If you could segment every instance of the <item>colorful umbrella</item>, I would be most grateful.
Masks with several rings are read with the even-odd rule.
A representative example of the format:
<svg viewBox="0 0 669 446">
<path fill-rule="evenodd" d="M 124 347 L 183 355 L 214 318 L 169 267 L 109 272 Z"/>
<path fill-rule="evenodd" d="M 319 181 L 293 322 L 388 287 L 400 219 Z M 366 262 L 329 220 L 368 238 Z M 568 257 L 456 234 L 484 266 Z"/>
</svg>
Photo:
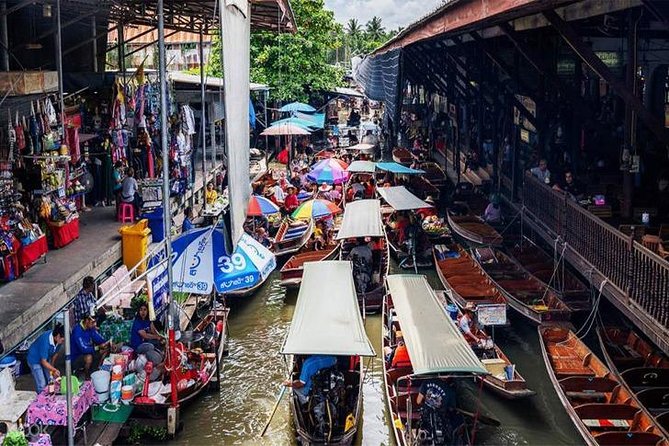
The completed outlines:
<svg viewBox="0 0 669 446">
<path fill-rule="evenodd" d="M 267 198 L 257 195 L 251 195 L 247 208 L 247 216 L 254 216 L 269 215 L 281 212 L 280 211 L 279 207 Z"/>
<path fill-rule="evenodd" d="M 286 112 L 302 112 L 311 113 L 316 111 L 315 108 L 307 104 L 299 102 L 294 102 L 283 106 L 278 110 L 283 113 Z"/>
<path fill-rule="evenodd" d="M 349 166 L 344 162 L 335 158 L 327 158 L 315 164 L 312 168 L 311 172 L 306 175 L 308 179 L 317 183 L 338 184 L 345 182 L 348 178 L 348 173 L 345 169 Z"/>
<path fill-rule="evenodd" d="M 263 136 L 270 136 L 293 135 L 308 135 L 312 133 L 305 128 L 298 125 L 287 122 L 279 123 L 280 124 L 273 125 L 265 129 L 261 134 Z"/>
<path fill-rule="evenodd" d="M 303 203 L 293 212 L 292 217 L 298 219 L 319 218 L 334 214 L 341 212 L 341 209 L 335 204 L 327 200 L 319 199 L 313 199 Z"/>
</svg>

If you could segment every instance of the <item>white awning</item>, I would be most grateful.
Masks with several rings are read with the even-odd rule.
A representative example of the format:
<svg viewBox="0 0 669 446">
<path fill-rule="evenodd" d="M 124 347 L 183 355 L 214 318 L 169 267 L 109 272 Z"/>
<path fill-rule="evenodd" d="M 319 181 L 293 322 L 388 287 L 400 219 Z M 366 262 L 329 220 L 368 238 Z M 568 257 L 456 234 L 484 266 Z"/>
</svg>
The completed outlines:
<svg viewBox="0 0 669 446">
<path fill-rule="evenodd" d="M 346 170 L 350 173 L 368 173 L 373 174 L 376 169 L 376 165 L 374 162 L 370 161 L 359 160 L 355 160 L 350 164 Z"/>
<path fill-rule="evenodd" d="M 200 85 L 201 81 L 200 77 L 201 76 L 182 72 L 171 71 L 168 75 L 169 80 L 174 82 L 195 85 Z M 205 86 L 210 87 L 223 88 L 223 78 L 211 76 L 205 76 Z M 268 86 L 264 84 L 254 83 L 249 83 L 250 87 L 250 91 L 262 91 L 269 90 Z"/>
<path fill-rule="evenodd" d="M 282 349 L 281 354 L 306 354 L 375 356 L 374 350 L 366 334 L 361 315 L 353 279 L 351 262 L 346 261 L 305 262 L 303 276 L 291 325 Z M 327 293 L 323 290 L 327 286 Z"/>
<path fill-rule="evenodd" d="M 381 217 L 381 212 L 380 201 L 375 199 L 368 199 L 351 202 L 346 205 L 341 226 L 336 237 L 337 240 L 361 237 L 384 237 L 385 234 Z"/>
<path fill-rule="evenodd" d="M 488 374 L 486 369 L 474 353 L 455 324 L 446 313 L 424 275 L 388 275 L 386 280 L 415 375 L 428 375 L 461 373 Z"/>
<path fill-rule="evenodd" d="M 394 187 L 387 187 L 378 188 L 377 190 L 380 196 L 396 211 L 421 209 L 433 207 L 432 205 L 420 199 L 410 192 L 403 186 L 398 186 Z"/>
</svg>

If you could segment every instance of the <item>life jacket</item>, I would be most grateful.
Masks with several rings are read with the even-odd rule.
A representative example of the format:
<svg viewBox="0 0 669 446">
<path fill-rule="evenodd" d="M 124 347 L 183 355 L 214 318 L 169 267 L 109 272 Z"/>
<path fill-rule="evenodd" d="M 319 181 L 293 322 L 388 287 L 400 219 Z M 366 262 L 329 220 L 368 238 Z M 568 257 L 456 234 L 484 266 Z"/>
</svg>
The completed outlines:
<svg viewBox="0 0 669 446">
<path fill-rule="evenodd" d="M 406 367 L 411 365 L 411 363 L 407 349 L 405 345 L 399 345 L 396 349 L 391 362 L 391 367 L 395 368 L 398 367 Z"/>
</svg>

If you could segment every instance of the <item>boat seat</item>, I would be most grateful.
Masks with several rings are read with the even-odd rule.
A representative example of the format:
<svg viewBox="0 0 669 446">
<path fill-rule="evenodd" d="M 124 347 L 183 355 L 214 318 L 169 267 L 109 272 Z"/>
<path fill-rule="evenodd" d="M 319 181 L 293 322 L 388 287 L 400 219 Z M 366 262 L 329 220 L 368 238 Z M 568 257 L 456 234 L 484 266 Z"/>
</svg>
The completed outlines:
<svg viewBox="0 0 669 446">
<path fill-rule="evenodd" d="M 610 446 L 623 444 L 627 446 L 656 446 L 663 438 L 655 433 L 635 431 L 636 432 L 605 432 L 597 434 L 594 436 L 597 443 L 601 446 Z"/>
<path fill-rule="evenodd" d="M 568 345 L 554 344 L 548 344 L 547 347 L 548 353 L 554 368 L 556 375 L 560 378 L 573 375 L 580 376 L 594 376 L 595 374 L 592 370 L 584 366 L 581 358 L 575 355 L 572 348 Z"/>
<path fill-rule="evenodd" d="M 629 429 L 636 415 L 641 410 L 631 405 L 621 404 L 591 403 L 588 403 L 576 406 L 574 408 L 577 415 L 590 429 L 601 430 Z"/>
<path fill-rule="evenodd" d="M 400 391 L 400 389 L 406 389 L 408 380 L 402 380 L 399 387 L 396 382 L 402 377 L 412 374 L 413 372 L 412 368 L 408 367 L 400 367 L 398 368 L 389 368 L 386 372 L 386 376 L 388 383 L 390 383 Z"/>
<path fill-rule="evenodd" d="M 657 387 L 653 388 L 650 388 L 643 390 L 636 395 L 640 403 L 645 407 L 654 415 L 665 413 L 669 413 L 669 387 Z"/>
</svg>

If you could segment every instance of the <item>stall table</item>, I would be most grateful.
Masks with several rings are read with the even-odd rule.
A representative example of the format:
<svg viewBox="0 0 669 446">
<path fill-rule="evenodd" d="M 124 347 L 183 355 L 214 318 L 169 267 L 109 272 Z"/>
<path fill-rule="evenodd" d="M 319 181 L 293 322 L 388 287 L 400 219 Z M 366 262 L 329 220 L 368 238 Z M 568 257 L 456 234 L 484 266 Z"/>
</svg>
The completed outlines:
<svg viewBox="0 0 669 446">
<path fill-rule="evenodd" d="M 26 272 L 29 268 L 48 252 L 48 247 L 46 235 L 43 235 L 33 242 L 27 245 L 22 245 L 19 249 L 17 255 L 18 256 L 19 272 L 21 275 Z"/>
<path fill-rule="evenodd" d="M 47 393 L 46 388 L 31 404 L 28 409 L 26 420 L 28 425 L 35 424 L 54 426 L 67 426 L 67 417 L 66 396 L 59 394 L 52 395 Z M 91 407 L 93 404 L 97 403 L 97 397 L 93 386 L 90 381 L 86 381 L 80 385 L 79 394 L 73 396 L 72 402 L 73 412 L 73 421 L 76 425 Z"/>
<path fill-rule="evenodd" d="M 6 423 L 10 431 L 18 429 L 18 421 L 28 409 L 31 404 L 36 397 L 36 393 L 32 391 L 15 391 L 9 400 L 4 400 L 0 406 L 0 422 Z"/>
<path fill-rule="evenodd" d="M 47 224 L 53 237 L 53 244 L 56 249 L 66 246 L 75 240 L 79 238 L 79 219 L 76 218 L 61 226 L 56 225 L 52 223 Z"/>
</svg>

